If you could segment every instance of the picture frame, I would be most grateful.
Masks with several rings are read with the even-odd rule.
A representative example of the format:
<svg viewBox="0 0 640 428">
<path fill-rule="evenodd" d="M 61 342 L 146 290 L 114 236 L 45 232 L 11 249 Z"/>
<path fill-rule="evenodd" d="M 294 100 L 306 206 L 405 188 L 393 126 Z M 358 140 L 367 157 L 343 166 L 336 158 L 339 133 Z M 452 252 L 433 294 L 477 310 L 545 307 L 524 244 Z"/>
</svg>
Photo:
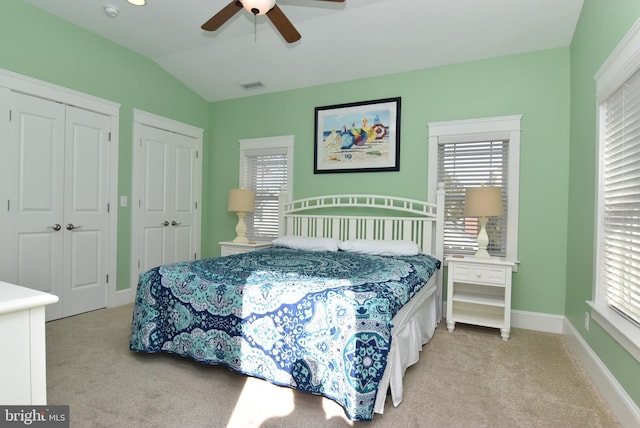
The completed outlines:
<svg viewBox="0 0 640 428">
<path fill-rule="evenodd" d="M 315 107 L 314 174 L 364 172 L 400 171 L 400 127 L 401 97 L 396 97 L 319 107 Z"/>
</svg>

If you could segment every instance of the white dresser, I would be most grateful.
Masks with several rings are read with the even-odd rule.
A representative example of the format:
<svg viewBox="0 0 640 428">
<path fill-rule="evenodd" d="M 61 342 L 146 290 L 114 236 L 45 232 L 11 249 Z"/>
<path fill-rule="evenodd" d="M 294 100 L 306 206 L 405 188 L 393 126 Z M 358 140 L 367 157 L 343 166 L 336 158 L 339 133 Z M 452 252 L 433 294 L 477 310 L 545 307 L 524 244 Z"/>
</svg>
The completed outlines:
<svg viewBox="0 0 640 428">
<path fill-rule="evenodd" d="M 46 405 L 46 351 L 45 328 L 45 306 L 59 301 L 57 296 L 4 282 L 0 282 L 0 355 L 0 404 L 5 405 Z"/>
</svg>

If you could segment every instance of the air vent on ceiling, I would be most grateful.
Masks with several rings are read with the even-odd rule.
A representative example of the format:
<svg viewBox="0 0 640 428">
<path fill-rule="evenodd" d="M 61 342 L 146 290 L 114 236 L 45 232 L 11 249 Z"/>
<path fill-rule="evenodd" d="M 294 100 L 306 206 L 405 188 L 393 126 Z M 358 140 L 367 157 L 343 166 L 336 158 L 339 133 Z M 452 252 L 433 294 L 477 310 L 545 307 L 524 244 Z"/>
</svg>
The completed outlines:
<svg viewBox="0 0 640 428">
<path fill-rule="evenodd" d="M 241 84 L 242 87 L 247 90 L 254 89 L 263 88 L 264 86 L 262 82 L 258 81 L 249 83 L 243 84 Z"/>
</svg>

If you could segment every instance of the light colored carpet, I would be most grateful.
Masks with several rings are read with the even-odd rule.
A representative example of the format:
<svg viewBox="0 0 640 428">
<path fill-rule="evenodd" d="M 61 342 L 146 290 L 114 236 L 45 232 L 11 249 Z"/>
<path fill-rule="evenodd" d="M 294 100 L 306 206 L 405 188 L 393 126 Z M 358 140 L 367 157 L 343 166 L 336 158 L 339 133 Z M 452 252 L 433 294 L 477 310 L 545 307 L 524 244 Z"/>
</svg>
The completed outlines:
<svg viewBox="0 0 640 428">
<path fill-rule="evenodd" d="M 151 355 L 134 353 L 128 350 L 132 305 L 97 311 L 47 323 L 47 375 L 49 404 L 70 404 L 71 427 L 340 427 L 351 426 L 384 427 L 542 427 L 619 427 L 617 420 L 574 356 L 562 336 L 517 329 L 513 329 L 510 341 L 501 341 L 498 330 L 460 325 L 450 334 L 443 325 L 437 328 L 433 340 L 422 349 L 420 362 L 408 369 L 404 379 L 405 393 L 403 402 L 397 409 L 387 403 L 384 415 L 376 415 L 371 423 L 354 423 L 346 419 L 341 408 L 330 400 L 298 392 L 234 373 L 222 367 L 200 365 L 189 360 L 163 354 Z"/>
</svg>

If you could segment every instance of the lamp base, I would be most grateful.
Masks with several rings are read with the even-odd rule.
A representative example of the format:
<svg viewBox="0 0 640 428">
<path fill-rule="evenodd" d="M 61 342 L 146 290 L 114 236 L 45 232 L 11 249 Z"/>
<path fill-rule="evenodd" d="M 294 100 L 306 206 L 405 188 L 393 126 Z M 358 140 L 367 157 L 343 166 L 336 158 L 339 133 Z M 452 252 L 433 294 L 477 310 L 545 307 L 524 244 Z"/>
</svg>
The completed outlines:
<svg viewBox="0 0 640 428">
<path fill-rule="evenodd" d="M 475 257 L 483 258 L 487 258 L 491 257 L 486 249 L 488 245 L 489 240 L 488 236 L 486 232 L 486 226 L 488 219 L 487 217 L 479 217 L 480 230 L 477 237 L 478 247 L 479 248 L 475 255 Z"/>
<path fill-rule="evenodd" d="M 491 257 L 489 253 L 488 253 L 486 249 L 479 249 L 474 255 L 474 257 L 483 258 L 489 258 Z"/>
<path fill-rule="evenodd" d="M 246 213 L 242 212 L 237 212 L 238 220 L 235 230 L 237 235 L 233 242 L 238 243 L 248 243 L 249 241 L 247 237 L 246 238 L 246 233 L 247 229 L 245 224 L 244 219 Z"/>
</svg>

